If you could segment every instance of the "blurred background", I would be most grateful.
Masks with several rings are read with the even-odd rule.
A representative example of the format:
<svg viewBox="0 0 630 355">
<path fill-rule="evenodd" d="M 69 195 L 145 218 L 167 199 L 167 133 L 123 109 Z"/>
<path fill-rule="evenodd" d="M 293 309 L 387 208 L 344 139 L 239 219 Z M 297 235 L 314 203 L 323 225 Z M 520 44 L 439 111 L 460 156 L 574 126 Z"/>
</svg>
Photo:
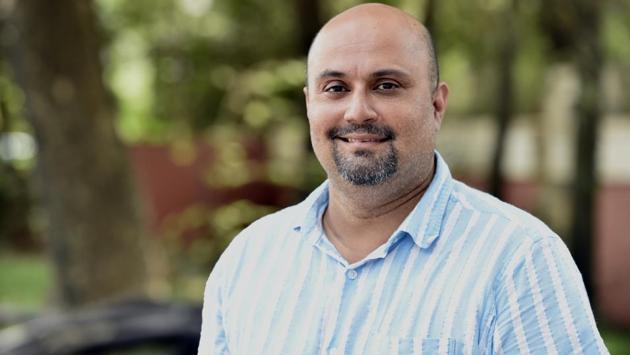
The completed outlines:
<svg viewBox="0 0 630 355">
<path fill-rule="evenodd" d="M 0 354 L 195 354 L 204 283 L 217 258 L 236 233 L 258 217 L 302 200 L 325 176 L 311 151 L 302 93 L 306 52 L 315 33 L 327 19 L 361 0 L 56 0 L 0 0 L 0 259 Z M 455 177 L 531 212 L 551 226 L 566 241 L 582 273 L 605 340 L 612 354 L 630 354 L 630 35 L 630 2 L 626 0 L 474 0 L 468 1 L 396 0 L 386 1 L 420 18 L 434 34 L 442 77 L 450 86 L 449 106 L 438 144 Z"/>
</svg>

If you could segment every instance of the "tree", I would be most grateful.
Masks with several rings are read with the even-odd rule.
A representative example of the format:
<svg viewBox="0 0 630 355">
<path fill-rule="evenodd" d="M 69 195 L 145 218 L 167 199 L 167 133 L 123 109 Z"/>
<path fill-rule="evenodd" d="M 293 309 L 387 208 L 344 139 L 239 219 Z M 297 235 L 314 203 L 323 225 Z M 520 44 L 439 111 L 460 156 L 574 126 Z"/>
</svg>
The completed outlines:
<svg viewBox="0 0 630 355">
<path fill-rule="evenodd" d="M 312 41 L 322 25 L 320 5 L 320 0 L 300 0 L 295 2 L 299 21 L 298 20 L 299 43 L 299 47 L 302 54 L 306 55 L 310 47 Z"/>
<path fill-rule="evenodd" d="M 113 123 L 114 115 L 112 102 L 102 82 L 102 70 L 99 58 L 99 38 L 91 1 L 75 0 L 44 1 L 34 0 L 16 1 L 9 11 L 17 36 L 11 45 L 12 64 L 17 81 L 24 91 L 26 99 L 26 115 L 32 126 L 38 146 L 38 160 L 34 177 L 47 224 L 45 233 L 56 273 L 59 303 L 65 306 L 76 306 L 128 295 L 144 295 L 147 275 L 142 238 L 144 233 L 124 148 L 117 138 Z"/>
<path fill-rule="evenodd" d="M 602 65 L 602 51 L 599 38 L 600 18 L 600 2 L 593 0 L 580 0 L 575 2 L 575 16 L 577 25 L 574 29 L 574 43 L 575 59 L 581 84 L 576 111 L 577 129 L 576 133 L 575 168 L 575 177 L 573 183 L 573 207 L 571 232 L 573 257 L 581 271 L 587 291 L 592 300 L 594 296 L 593 271 L 593 244 L 595 230 L 594 225 L 597 181 L 596 168 L 597 138 L 599 130 L 600 112 L 599 104 L 602 98 L 600 86 L 600 73 Z"/>
<path fill-rule="evenodd" d="M 517 38 L 515 24 L 517 10 L 518 0 L 511 0 L 505 6 L 505 10 L 502 18 L 504 23 L 499 39 L 497 74 L 498 81 L 495 105 L 495 112 L 497 123 L 497 127 L 493 157 L 489 181 L 490 185 L 489 192 L 498 198 L 502 198 L 503 192 L 504 179 L 502 171 L 503 159 L 505 152 L 505 144 L 507 133 L 514 110 L 514 79 L 513 70 L 515 54 L 517 47 Z"/>
<path fill-rule="evenodd" d="M 579 91 L 575 108 L 576 130 L 576 139 L 574 155 L 575 169 L 572 184 L 572 196 L 569 245 L 574 259 L 581 273 L 592 304 L 597 304 L 594 300 L 593 267 L 593 250 L 596 192 L 598 183 L 596 173 L 597 136 L 599 131 L 600 111 L 600 102 L 603 97 L 600 87 L 600 74 L 603 61 L 600 39 L 601 3 L 595 0 L 554 0 L 549 2 L 541 16 L 542 23 L 551 40 L 552 49 L 556 56 L 572 60 L 576 67 L 580 83 Z"/>
</svg>

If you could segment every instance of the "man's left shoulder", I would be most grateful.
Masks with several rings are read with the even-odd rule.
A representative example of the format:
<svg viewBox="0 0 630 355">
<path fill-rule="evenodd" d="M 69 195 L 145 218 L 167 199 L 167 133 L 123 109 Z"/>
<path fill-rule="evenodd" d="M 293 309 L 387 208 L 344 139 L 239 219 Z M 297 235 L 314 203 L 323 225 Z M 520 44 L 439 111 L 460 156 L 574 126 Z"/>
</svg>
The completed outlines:
<svg viewBox="0 0 630 355">
<path fill-rule="evenodd" d="M 457 181 L 454 186 L 451 201 L 468 210 L 469 214 L 476 214 L 479 221 L 494 221 L 483 226 L 494 226 L 483 231 L 495 230 L 486 235 L 487 257 L 482 258 L 482 270 L 491 270 L 486 274 L 491 275 L 486 286 L 488 304 L 494 324 L 491 347 L 501 349 L 506 353 L 515 353 L 604 354 L 608 353 L 598 332 L 580 272 L 563 240 L 538 218 L 525 211 Z M 472 235 L 471 244 L 484 239 L 478 235 Z"/>
<path fill-rule="evenodd" d="M 456 180 L 454 186 L 452 196 L 454 200 L 465 208 L 473 211 L 482 215 L 492 217 L 498 220 L 502 224 L 509 225 L 513 231 L 510 238 L 513 243 L 519 244 L 523 242 L 530 242 L 535 243 L 544 240 L 550 241 L 560 239 L 558 235 L 542 221 L 537 217 L 526 211 L 503 201 L 485 192 L 478 190 Z"/>
<path fill-rule="evenodd" d="M 565 243 L 560 236 L 539 219 L 526 211 L 502 201 L 491 195 L 457 182 L 452 195 L 453 199 L 481 217 L 484 221 L 495 220 L 494 227 L 487 229 L 495 232 L 488 232 L 487 241 L 484 245 L 491 245 L 489 254 L 497 256 L 493 260 L 497 261 L 497 275 L 514 277 L 513 272 L 534 268 L 540 268 L 551 267 L 559 276 L 564 275 L 572 280 L 580 278 L 580 274 Z M 502 280 L 501 276 L 495 280 Z M 528 265 L 525 269 L 523 265 Z"/>
</svg>

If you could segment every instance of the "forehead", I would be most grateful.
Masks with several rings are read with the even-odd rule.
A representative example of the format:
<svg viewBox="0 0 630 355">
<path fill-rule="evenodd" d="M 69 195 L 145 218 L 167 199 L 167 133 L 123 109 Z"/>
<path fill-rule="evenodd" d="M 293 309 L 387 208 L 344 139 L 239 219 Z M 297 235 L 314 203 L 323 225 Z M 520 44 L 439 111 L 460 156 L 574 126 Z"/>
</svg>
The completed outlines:
<svg viewBox="0 0 630 355">
<path fill-rule="evenodd" d="M 370 17 L 369 21 L 347 21 L 327 28 L 320 33 L 313 44 L 308 59 L 309 77 L 313 77 L 326 70 L 340 71 L 349 74 L 375 71 L 384 67 L 391 68 L 397 68 L 420 75 L 425 58 L 419 33 L 406 24 L 394 23 Z"/>
</svg>

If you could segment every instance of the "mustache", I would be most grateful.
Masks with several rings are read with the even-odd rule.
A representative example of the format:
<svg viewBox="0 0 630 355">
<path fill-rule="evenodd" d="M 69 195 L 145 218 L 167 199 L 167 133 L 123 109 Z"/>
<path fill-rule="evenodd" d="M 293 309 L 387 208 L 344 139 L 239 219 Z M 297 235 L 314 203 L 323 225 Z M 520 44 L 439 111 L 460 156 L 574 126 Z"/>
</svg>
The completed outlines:
<svg viewBox="0 0 630 355">
<path fill-rule="evenodd" d="M 327 132 L 330 139 L 334 139 L 340 136 L 346 135 L 352 133 L 362 133 L 380 136 L 381 138 L 386 139 L 390 139 L 392 140 L 396 138 L 396 135 L 393 130 L 388 126 L 381 125 L 377 125 L 370 123 L 362 123 L 360 124 L 352 123 L 342 127 L 333 127 Z"/>
</svg>

